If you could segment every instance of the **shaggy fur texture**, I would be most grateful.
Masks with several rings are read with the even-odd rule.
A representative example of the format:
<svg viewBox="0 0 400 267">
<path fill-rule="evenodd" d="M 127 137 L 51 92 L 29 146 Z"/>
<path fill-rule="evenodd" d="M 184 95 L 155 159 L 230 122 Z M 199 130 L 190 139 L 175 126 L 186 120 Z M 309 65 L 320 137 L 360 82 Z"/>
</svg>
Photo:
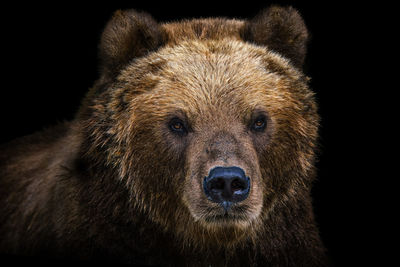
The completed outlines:
<svg viewBox="0 0 400 267">
<path fill-rule="evenodd" d="M 299 14 L 293 9 L 273 6 L 249 21 L 231 20 L 222 18 L 190 20 L 174 23 L 158 24 L 150 15 L 133 11 L 117 11 L 106 27 L 100 42 L 101 76 L 89 93 L 74 120 L 41 133 L 19 139 L 2 146 L 0 156 L 0 251 L 7 253 L 29 255 L 50 255 L 63 258 L 106 260 L 146 264 L 201 266 L 239 266 L 243 265 L 276 266 L 322 266 L 326 265 L 324 250 L 314 221 L 309 190 L 315 175 L 314 161 L 319 119 L 313 93 L 307 87 L 307 78 L 300 71 L 305 54 L 307 31 Z M 219 204 L 209 201 L 202 190 L 202 180 L 214 166 L 240 166 L 251 179 L 250 197 L 234 205 L 227 214 Z M 181 121 L 184 131 L 178 133 L 171 130 L 170 123 L 175 120 Z M 262 117 L 266 125 L 264 131 L 254 131 L 253 124 Z"/>
</svg>

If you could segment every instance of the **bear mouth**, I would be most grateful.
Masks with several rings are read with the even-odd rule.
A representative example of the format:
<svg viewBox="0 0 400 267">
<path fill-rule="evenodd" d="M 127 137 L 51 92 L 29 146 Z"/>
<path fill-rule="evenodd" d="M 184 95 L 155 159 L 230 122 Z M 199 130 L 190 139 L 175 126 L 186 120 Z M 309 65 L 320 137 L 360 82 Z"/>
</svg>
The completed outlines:
<svg viewBox="0 0 400 267">
<path fill-rule="evenodd" d="M 214 222 L 223 223 L 228 223 L 245 221 L 246 220 L 246 216 L 242 215 L 232 214 L 226 213 L 222 215 L 217 215 L 209 216 L 205 217 L 205 222 L 210 223 L 216 223 Z"/>
<path fill-rule="evenodd" d="M 248 207 L 245 205 L 241 205 L 233 203 L 222 203 L 217 206 L 212 207 L 208 208 L 206 212 L 206 216 L 203 217 L 205 222 L 210 223 L 237 223 L 249 220 L 248 219 Z"/>
</svg>

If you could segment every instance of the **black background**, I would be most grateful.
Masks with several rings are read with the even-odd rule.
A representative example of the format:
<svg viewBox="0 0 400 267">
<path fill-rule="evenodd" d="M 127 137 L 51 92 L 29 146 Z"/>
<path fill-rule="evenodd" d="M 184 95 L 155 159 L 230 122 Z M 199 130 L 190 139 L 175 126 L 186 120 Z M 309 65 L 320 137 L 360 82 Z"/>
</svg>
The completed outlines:
<svg viewBox="0 0 400 267">
<path fill-rule="evenodd" d="M 113 1 L 109 3 L 101 1 L 93 5 L 72 3 L 38 4 L 20 3 L 1 7 L 2 78 L 0 92 L 1 143 L 37 131 L 61 121 L 72 119 L 84 95 L 98 77 L 97 61 L 97 46 L 103 28 L 115 9 L 133 8 L 149 12 L 157 20 L 163 22 L 185 18 L 219 16 L 241 18 L 250 18 L 272 3 L 294 6 L 300 11 L 311 34 L 305 71 L 312 79 L 311 86 L 316 93 L 322 120 L 320 131 L 321 152 L 318 163 L 318 179 L 313 190 L 315 212 L 323 240 L 336 266 L 360 266 L 365 262 L 376 260 L 375 239 L 378 233 L 370 217 L 376 217 L 380 209 L 374 200 L 376 193 L 366 193 L 366 184 L 372 183 L 376 173 L 371 155 L 374 144 L 371 131 L 376 129 L 377 121 L 373 105 L 366 111 L 368 99 L 376 88 L 365 66 L 372 60 L 366 42 L 375 30 L 369 23 L 374 13 L 374 6 L 365 6 L 369 3 L 358 6 L 336 1 L 291 1 L 235 2 L 199 1 L 182 3 L 147 1 Z"/>
</svg>

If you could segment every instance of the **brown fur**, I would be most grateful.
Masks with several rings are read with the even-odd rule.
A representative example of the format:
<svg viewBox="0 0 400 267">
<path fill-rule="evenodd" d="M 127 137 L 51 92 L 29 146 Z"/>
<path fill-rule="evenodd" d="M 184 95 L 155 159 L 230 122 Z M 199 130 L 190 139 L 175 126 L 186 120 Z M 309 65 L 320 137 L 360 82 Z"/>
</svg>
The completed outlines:
<svg viewBox="0 0 400 267">
<path fill-rule="evenodd" d="M 2 148 L 0 178 L 0 237 L 1 252 L 29 255 L 49 254 L 64 258 L 117 260 L 130 263 L 200 266 L 237 266 L 247 264 L 265 266 L 322 266 L 326 264 L 324 252 L 313 217 L 310 195 L 310 188 L 315 175 L 314 158 L 319 120 L 313 94 L 307 87 L 307 78 L 299 70 L 305 55 L 306 29 L 297 11 L 291 8 L 272 7 L 249 22 L 216 18 L 158 24 L 147 14 L 134 11 L 118 11 L 105 28 L 100 46 L 102 75 L 88 94 L 74 121 L 6 145 Z M 251 190 L 248 199 L 233 206 L 227 218 L 218 204 L 208 201 L 202 189 L 202 180 L 214 166 L 241 166 L 251 178 Z M 172 118 L 181 118 L 187 129 L 185 136 L 177 136 L 167 125 Z M 265 132 L 251 131 L 252 122 L 260 113 L 268 119 Z"/>
</svg>

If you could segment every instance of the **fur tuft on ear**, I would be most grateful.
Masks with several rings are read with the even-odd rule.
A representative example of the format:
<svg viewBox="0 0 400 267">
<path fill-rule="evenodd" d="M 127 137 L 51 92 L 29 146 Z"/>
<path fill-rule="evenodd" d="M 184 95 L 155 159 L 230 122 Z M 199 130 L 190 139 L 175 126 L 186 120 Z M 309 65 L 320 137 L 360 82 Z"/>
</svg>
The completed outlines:
<svg viewBox="0 0 400 267">
<path fill-rule="evenodd" d="M 145 56 L 148 52 L 153 51 L 160 47 L 163 43 L 164 36 L 160 26 L 149 14 L 142 12 L 138 12 L 134 10 L 130 10 L 122 11 L 120 10 L 115 12 L 113 16 L 106 26 L 101 38 L 101 41 L 99 47 L 99 52 L 101 63 L 101 72 L 103 79 L 111 79 L 115 77 L 121 69 L 133 59 L 139 57 Z"/>
<path fill-rule="evenodd" d="M 291 60 L 294 66 L 301 68 L 304 62 L 306 51 L 306 45 L 308 38 L 308 32 L 304 22 L 299 13 L 294 8 L 290 7 L 271 6 L 261 12 L 251 20 L 246 23 L 243 29 L 242 36 L 245 41 L 253 42 L 259 45 L 263 45 Z"/>
</svg>

